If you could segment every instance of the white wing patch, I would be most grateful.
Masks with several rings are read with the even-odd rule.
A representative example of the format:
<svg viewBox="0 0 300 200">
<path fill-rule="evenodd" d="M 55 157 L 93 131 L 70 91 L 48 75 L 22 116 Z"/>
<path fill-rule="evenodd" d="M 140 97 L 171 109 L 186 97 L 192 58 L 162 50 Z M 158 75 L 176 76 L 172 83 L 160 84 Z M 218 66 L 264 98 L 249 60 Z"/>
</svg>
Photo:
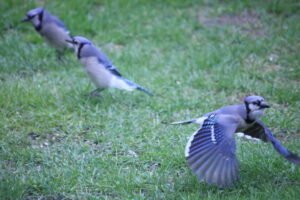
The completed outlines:
<svg viewBox="0 0 300 200">
<path fill-rule="evenodd" d="M 202 118 L 198 118 L 196 121 L 196 123 L 200 125 L 199 129 L 197 131 L 192 134 L 193 135 L 189 137 L 187 144 L 185 148 L 185 157 L 188 157 L 189 156 L 189 152 L 191 144 L 194 139 L 194 138 L 198 131 L 199 130 L 201 129 L 204 121 L 205 119 L 206 121 L 207 117 L 200 117 Z"/>
<path fill-rule="evenodd" d="M 216 141 L 215 135 L 214 126 L 211 126 L 211 139 L 214 144 L 218 143 Z"/>
</svg>

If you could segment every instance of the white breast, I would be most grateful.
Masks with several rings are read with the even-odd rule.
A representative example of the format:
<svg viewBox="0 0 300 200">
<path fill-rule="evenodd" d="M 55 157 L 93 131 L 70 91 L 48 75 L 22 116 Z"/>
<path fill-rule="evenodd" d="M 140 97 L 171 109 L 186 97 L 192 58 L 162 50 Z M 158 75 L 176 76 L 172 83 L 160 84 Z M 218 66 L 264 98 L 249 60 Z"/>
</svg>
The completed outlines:
<svg viewBox="0 0 300 200">
<path fill-rule="evenodd" d="M 113 76 L 112 75 L 103 65 L 99 63 L 97 58 L 95 57 L 90 57 L 86 58 L 81 58 L 80 61 L 83 64 L 84 68 L 84 69 L 91 79 L 97 88 L 105 88 L 109 87 Z"/>
</svg>

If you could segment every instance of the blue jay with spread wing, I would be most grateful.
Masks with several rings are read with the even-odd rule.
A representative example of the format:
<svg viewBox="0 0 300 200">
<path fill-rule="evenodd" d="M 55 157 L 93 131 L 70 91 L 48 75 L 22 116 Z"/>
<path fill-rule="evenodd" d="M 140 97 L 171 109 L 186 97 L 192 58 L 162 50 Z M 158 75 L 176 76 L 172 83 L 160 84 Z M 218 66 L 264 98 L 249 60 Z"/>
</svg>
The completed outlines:
<svg viewBox="0 0 300 200">
<path fill-rule="evenodd" d="M 203 180 L 210 184 L 214 184 L 221 188 L 231 186 L 234 182 L 238 180 L 238 164 L 235 153 L 236 149 L 234 134 L 238 132 L 241 132 L 254 138 L 258 138 L 266 142 L 271 142 L 276 151 L 286 159 L 291 162 L 297 165 L 300 165 L 300 157 L 286 149 L 273 135 L 269 128 L 261 121 L 259 119 L 263 114 L 265 109 L 270 107 L 266 102 L 263 97 L 257 96 L 249 96 L 244 99 L 244 104 L 226 106 L 212 112 L 206 114 L 202 117 L 190 120 L 178 122 L 174 122 L 171 124 L 186 124 L 195 123 L 200 125 L 200 127 L 189 139 L 185 149 L 185 155 L 189 166 L 192 170 L 199 180 Z"/>
</svg>

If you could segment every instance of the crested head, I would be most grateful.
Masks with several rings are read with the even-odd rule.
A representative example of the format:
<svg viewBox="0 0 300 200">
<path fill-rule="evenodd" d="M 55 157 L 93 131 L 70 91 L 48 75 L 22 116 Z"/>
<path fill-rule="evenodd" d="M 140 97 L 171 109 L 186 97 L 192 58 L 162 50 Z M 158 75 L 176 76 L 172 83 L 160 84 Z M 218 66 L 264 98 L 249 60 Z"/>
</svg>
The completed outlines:
<svg viewBox="0 0 300 200">
<path fill-rule="evenodd" d="M 83 44 L 91 44 L 92 42 L 86 38 L 82 36 L 74 36 L 73 39 L 74 43 Z"/>
<path fill-rule="evenodd" d="M 67 40 L 65 41 L 73 45 L 74 48 L 78 58 L 81 58 L 82 54 L 81 52 L 83 47 L 85 46 L 89 46 L 92 45 L 92 42 L 86 38 L 81 36 L 73 36 L 71 40 Z"/>
<path fill-rule="evenodd" d="M 252 95 L 254 96 L 249 96 L 245 97 L 244 102 L 246 107 L 247 113 L 247 119 L 250 121 L 254 121 L 263 115 L 265 109 L 270 107 L 267 103 L 263 97 L 259 96 L 258 96 Z"/>
<path fill-rule="evenodd" d="M 35 8 L 27 12 L 27 17 L 30 18 L 31 18 L 43 12 L 44 10 L 44 8 L 40 7 L 36 8 Z"/>
<path fill-rule="evenodd" d="M 39 28 L 41 25 L 43 17 L 44 9 L 45 8 L 39 7 L 34 9 L 33 9 L 29 11 L 28 11 L 26 16 L 22 21 L 24 22 L 29 21 L 33 24 L 36 29 L 40 29 Z"/>
</svg>

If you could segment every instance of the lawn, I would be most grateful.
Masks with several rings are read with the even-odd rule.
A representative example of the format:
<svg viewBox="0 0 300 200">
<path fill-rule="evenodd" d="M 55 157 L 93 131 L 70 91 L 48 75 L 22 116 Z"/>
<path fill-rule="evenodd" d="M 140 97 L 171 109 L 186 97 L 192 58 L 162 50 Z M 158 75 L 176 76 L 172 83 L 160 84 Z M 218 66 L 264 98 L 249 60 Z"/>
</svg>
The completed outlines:
<svg viewBox="0 0 300 200">
<path fill-rule="evenodd" d="M 240 180 L 235 187 L 221 190 L 198 181 L 187 166 L 184 156 L 184 149 L 189 136 L 198 128 L 194 125 L 182 126 L 170 126 L 169 122 L 198 117 L 224 105 L 240 103 L 244 96 L 251 94 L 264 96 L 271 106 L 262 119 L 287 148 L 300 155 L 300 56 L 300 5 L 298 1 L 258 1 L 231 1 L 135 0 L 118 0 L 88 1 L 84 4 L 82 0 L 50 1 L 33 1 L 9 0 L 0 2 L 1 19 L 0 64 L 0 199 L 41 199 L 45 200 L 80 199 L 238 199 L 298 199 L 300 191 L 300 168 L 288 162 L 278 155 L 271 144 L 259 143 L 238 139 L 237 156 L 240 162 Z M 105 90 L 100 98 L 86 95 L 95 89 L 72 52 L 66 52 L 62 61 L 56 60 L 55 51 L 47 45 L 30 24 L 19 23 L 29 9 L 42 6 L 62 19 L 73 35 L 82 35 L 90 39 L 105 52 L 125 77 L 151 90 L 155 96 L 150 97 L 138 91 L 129 92 L 113 89 Z"/>
</svg>

